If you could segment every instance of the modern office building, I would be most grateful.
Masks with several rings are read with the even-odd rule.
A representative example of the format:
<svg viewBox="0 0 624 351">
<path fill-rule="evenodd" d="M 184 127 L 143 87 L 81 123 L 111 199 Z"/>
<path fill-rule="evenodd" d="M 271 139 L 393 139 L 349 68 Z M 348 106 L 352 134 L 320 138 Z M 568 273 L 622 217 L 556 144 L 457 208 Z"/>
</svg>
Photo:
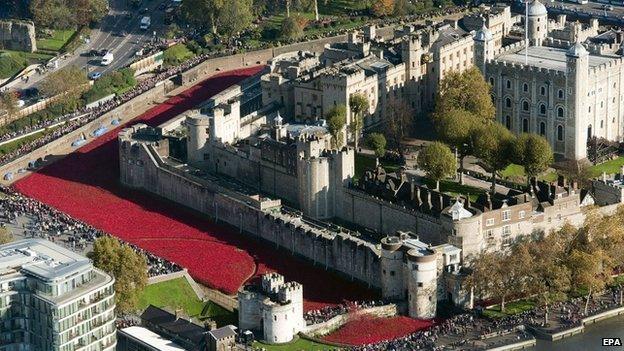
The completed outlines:
<svg viewBox="0 0 624 351">
<path fill-rule="evenodd" d="M 114 279 L 110 276 L 94 267 L 89 259 L 44 239 L 27 239 L 0 246 L 0 351 L 35 350 L 80 351 L 101 351 L 114 350 L 116 345 L 115 324 L 115 294 L 113 288 Z"/>
</svg>

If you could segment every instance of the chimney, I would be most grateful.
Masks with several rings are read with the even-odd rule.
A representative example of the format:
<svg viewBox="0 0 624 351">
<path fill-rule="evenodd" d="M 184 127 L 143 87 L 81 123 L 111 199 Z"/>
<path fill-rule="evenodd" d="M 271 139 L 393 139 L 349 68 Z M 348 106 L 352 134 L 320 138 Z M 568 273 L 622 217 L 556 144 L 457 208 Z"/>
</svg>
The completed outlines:
<svg viewBox="0 0 624 351">
<path fill-rule="evenodd" d="M 471 206 L 470 200 L 470 196 L 468 195 L 465 196 L 464 207 L 468 210 L 469 210 Z"/>
<path fill-rule="evenodd" d="M 486 205 L 489 210 L 492 210 L 493 206 L 491 199 L 491 197 L 490 192 L 486 192 Z"/>
<path fill-rule="evenodd" d="M 439 193 L 439 207 L 440 205 L 439 210 L 441 211 L 443 210 L 445 206 L 444 205 L 444 198 L 442 193 Z"/>
<path fill-rule="evenodd" d="M 413 181 L 411 182 L 410 183 L 410 199 L 413 203 L 415 199 L 415 185 Z"/>
<path fill-rule="evenodd" d="M 420 208 L 422 205 L 421 193 L 421 189 L 420 186 L 416 186 L 415 189 L 415 203 L 418 208 Z"/>
<path fill-rule="evenodd" d="M 426 205 L 428 210 L 430 210 L 432 209 L 431 192 L 428 188 L 426 191 L 427 192 L 426 197 L 427 195 L 427 201 Z"/>
</svg>

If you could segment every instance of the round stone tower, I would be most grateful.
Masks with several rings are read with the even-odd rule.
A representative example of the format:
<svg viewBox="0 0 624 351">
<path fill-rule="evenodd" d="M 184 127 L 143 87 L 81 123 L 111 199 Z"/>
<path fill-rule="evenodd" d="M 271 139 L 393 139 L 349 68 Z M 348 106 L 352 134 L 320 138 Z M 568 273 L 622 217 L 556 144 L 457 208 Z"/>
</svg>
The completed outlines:
<svg viewBox="0 0 624 351">
<path fill-rule="evenodd" d="M 381 258 L 380 260 L 381 276 L 382 298 L 390 300 L 400 300 L 405 298 L 405 290 L 403 269 L 404 265 L 404 257 L 403 250 L 401 250 L 403 243 L 399 237 L 395 236 L 387 236 L 381 240 Z"/>
<path fill-rule="evenodd" d="M 548 34 L 548 13 L 546 7 L 538 0 L 533 0 L 528 6 L 528 16 L 525 20 L 527 26 L 529 42 L 533 45 L 540 46 L 543 40 L 545 40 Z"/>
<path fill-rule="evenodd" d="M 437 261 L 436 256 L 433 251 L 426 249 L 412 249 L 407 252 L 407 261 L 409 274 L 408 277 L 408 289 L 409 299 L 408 304 L 409 316 L 413 318 L 429 319 L 435 317 L 437 302 Z"/>
<path fill-rule="evenodd" d="M 187 153 L 188 163 L 197 165 L 204 162 L 203 149 L 208 140 L 209 134 L 208 130 L 209 128 L 209 119 L 204 115 L 199 113 L 187 116 L 186 120 L 188 136 L 187 139 Z"/>
</svg>

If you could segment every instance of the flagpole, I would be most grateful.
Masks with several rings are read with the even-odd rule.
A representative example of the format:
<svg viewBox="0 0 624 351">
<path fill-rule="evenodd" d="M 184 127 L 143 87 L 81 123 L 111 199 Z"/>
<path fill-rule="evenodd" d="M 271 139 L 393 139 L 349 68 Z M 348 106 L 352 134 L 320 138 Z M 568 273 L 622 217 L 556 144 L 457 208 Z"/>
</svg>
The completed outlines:
<svg viewBox="0 0 624 351">
<path fill-rule="evenodd" d="M 525 0 L 525 46 L 526 44 L 525 51 L 525 65 L 528 65 L 528 51 L 529 47 L 528 30 L 529 11 L 528 10 L 529 8 L 528 3 L 529 5 L 529 0 Z"/>
</svg>

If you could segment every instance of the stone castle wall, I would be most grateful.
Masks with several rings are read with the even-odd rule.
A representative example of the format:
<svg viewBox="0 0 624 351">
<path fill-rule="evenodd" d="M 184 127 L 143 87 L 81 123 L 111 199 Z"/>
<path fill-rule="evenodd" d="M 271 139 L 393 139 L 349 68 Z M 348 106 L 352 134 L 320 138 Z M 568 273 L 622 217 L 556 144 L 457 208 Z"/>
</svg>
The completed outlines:
<svg viewBox="0 0 624 351">
<path fill-rule="evenodd" d="M 32 21 L 0 21 L 0 49 L 32 52 L 37 51 L 35 35 L 35 27 Z"/>
<path fill-rule="evenodd" d="M 236 192 L 220 185 L 218 179 L 211 181 L 196 177 L 165 163 L 159 156 L 167 148 L 166 141 L 156 145 L 149 145 L 128 141 L 128 135 L 133 129 L 126 129 L 120 136 L 120 182 L 127 186 L 144 190 L 189 207 L 216 220 L 225 222 L 236 228 L 242 233 L 254 235 L 274 244 L 276 248 L 285 250 L 294 255 L 300 256 L 326 268 L 331 269 L 374 287 L 380 287 L 379 250 L 373 245 L 360 239 L 341 233 L 312 226 L 296 215 L 280 211 L 280 201 L 259 199 Z"/>
</svg>

